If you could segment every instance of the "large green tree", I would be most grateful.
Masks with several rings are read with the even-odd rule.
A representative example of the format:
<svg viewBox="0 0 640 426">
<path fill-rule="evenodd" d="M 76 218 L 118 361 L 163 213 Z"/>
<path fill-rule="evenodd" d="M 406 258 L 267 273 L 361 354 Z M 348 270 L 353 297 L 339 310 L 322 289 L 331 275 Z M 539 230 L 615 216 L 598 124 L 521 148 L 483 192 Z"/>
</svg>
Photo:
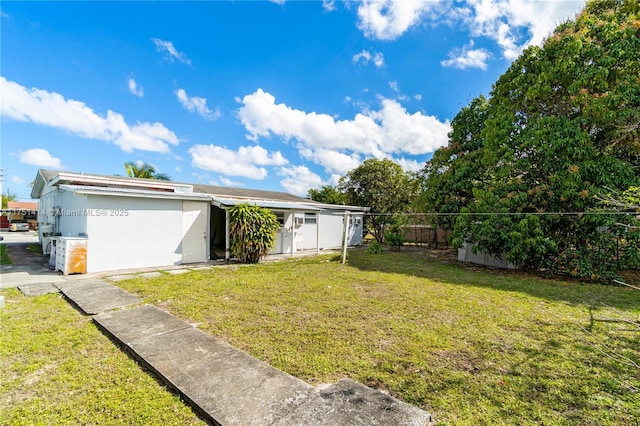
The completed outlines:
<svg viewBox="0 0 640 426">
<path fill-rule="evenodd" d="M 312 188 L 308 190 L 308 195 L 311 200 L 317 201 L 322 203 L 331 204 L 343 205 L 347 203 L 347 197 L 345 193 L 340 192 L 337 188 L 330 185 L 326 185 L 319 188 Z"/>
<path fill-rule="evenodd" d="M 349 204 L 360 206 L 369 207 L 370 211 L 366 218 L 366 224 L 372 232 L 378 242 L 384 242 L 385 227 L 395 223 L 402 217 L 402 213 L 406 213 L 416 195 L 416 182 L 411 175 L 405 172 L 400 165 L 388 159 L 381 160 L 377 159 L 367 159 L 359 166 L 342 177 L 337 189 L 347 195 Z"/>
<path fill-rule="evenodd" d="M 459 120 L 454 123 L 449 151 L 460 141 L 459 134 L 475 137 L 475 165 L 466 155 L 449 157 L 450 165 L 440 159 L 444 152 L 434 156 L 441 168 L 435 163 L 428 167 L 429 179 L 446 190 L 461 185 L 465 199 L 448 200 L 449 194 L 430 201 L 431 208 L 461 210 L 454 228 L 454 244 L 469 242 L 482 251 L 498 255 L 504 253 L 509 260 L 523 267 L 552 269 L 583 277 L 602 278 L 612 276 L 621 268 L 638 267 L 632 254 L 638 252 L 637 223 L 633 215 L 614 214 L 601 200 L 611 194 L 623 193 L 640 181 L 640 27 L 637 2 L 624 0 L 589 1 L 577 18 L 560 25 L 541 47 L 529 47 L 495 83 L 483 122 Z M 461 118 L 475 110 L 476 117 L 482 112 L 476 100 L 456 118 Z M 624 255 L 620 259 L 619 244 L 624 246 Z M 443 170 L 452 175 L 440 179 Z M 466 183 L 464 170 L 471 172 Z"/>
<path fill-rule="evenodd" d="M 134 162 L 126 162 L 125 165 L 126 172 L 128 177 L 144 178 L 161 180 L 170 181 L 171 179 L 167 174 L 163 173 L 158 173 L 152 165 L 145 163 L 140 165 Z"/>
<path fill-rule="evenodd" d="M 484 141 L 482 134 L 489 109 L 489 102 L 483 95 L 471 101 L 470 105 L 462 109 L 454 118 L 451 123 L 452 130 L 449 134 L 449 144 L 437 150 L 418 175 L 422 186 L 422 190 L 418 198 L 417 205 L 420 210 L 441 214 L 432 221 L 438 225 L 447 229 L 451 229 L 455 220 L 455 215 L 473 199 L 473 187 L 478 186 L 487 179 L 486 170 L 482 163 Z"/>
</svg>

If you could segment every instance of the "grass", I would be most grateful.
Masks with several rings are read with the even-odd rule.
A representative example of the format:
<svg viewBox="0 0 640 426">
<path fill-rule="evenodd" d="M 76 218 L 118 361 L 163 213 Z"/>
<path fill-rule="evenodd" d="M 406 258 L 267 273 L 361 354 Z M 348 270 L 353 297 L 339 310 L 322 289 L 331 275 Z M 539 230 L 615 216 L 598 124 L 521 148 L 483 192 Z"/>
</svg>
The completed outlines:
<svg viewBox="0 0 640 426">
<path fill-rule="evenodd" d="M 151 424 L 183 425 L 203 423 L 178 397 L 167 390 L 101 333 L 89 319 L 76 311 L 58 294 L 30 297 L 23 296 L 15 289 L 1 291 L 5 298 L 5 307 L 0 309 L 0 424 L 12 425 L 53 424 L 91 424 L 118 425 Z"/>
<path fill-rule="evenodd" d="M 219 337 L 282 370 L 314 384 L 333 382 L 345 376 L 385 391 L 429 411 L 443 424 L 479 424 L 614 425 L 637 424 L 640 414 L 640 291 L 627 288 L 541 279 L 514 273 L 467 267 L 435 259 L 424 253 L 407 252 L 367 255 L 362 250 L 349 252 L 347 265 L 342 266 L 336 257 L 324 256 L 248 266 L 222 267 L 180 275 L 118 282 L 121 287 Z"/>
<path fill-rule="evenodd" d="M 7 252 L 7 248 L 6 244 L 0 244 L 0 265 L 8 265 L 12 264 L 12 262 Z"/>
<path fill-rule="evenodd" d="M 37 243 L 32 243 L 28 245 L 28 250 L 34 253 L 42 254 L 42 248 L 41 244 Z"/>
</svg>

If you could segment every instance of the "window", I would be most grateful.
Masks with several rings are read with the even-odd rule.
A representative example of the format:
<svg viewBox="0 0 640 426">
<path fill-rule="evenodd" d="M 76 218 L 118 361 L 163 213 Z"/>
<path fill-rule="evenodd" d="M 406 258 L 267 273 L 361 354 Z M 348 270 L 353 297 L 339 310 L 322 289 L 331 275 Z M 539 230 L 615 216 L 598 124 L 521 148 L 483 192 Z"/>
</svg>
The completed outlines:
<svg viewBox="0 0 640 426">
<path fill-rule="evenodd" d="M 277 220 L 281 227 L 284 226 L 285 222 L 285 213 L 283 212 L 273 212 L 275 215 L 277 219 Z"/>
<path fill-rule="evenodd" d="M 316 224 L 317 222 L 317 218 L 315 213 L 305 213 L 304 218 L 304 223 L 307 224 Z"/>
</svg>

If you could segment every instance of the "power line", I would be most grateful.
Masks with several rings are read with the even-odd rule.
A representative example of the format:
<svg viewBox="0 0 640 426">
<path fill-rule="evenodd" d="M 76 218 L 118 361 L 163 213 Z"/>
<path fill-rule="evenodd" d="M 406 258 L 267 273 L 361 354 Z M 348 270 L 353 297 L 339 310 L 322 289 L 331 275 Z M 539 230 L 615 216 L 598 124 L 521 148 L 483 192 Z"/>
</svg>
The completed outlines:
<svg viewBox="0 0 640 426">
<path fill-rule="evenodd" d="M 570 216 L 593 215 L 636 215 L 640 213 L 615 211 L 592 211 L 588 212 L 482 212 L 484 213 L 476 212 L 440 213 L 433 212 L 421 213 L 369 213 L 365 212 L 364 214 L 368 216 L 391 216 L 395 215 L 410 216 L 513 216 L 532 215 L 543 216 L 547 215 L 552 216 Z"/>
</svg>

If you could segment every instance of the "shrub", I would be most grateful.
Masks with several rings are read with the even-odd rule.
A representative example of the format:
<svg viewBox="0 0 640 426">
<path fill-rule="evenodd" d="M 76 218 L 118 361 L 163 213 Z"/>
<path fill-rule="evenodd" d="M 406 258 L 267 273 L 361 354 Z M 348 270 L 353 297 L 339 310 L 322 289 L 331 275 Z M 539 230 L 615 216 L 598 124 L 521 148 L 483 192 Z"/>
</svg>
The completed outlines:
<svg viewBox="0 0 640 426">
<path fill-rule="evenodd" d="M 376 240 L 373 240 L 369 246 L 366 251 L 367 254 L 379 254 L 383 252 L 382 244 Z"/>
<path fill-rule="evenodd" d="M 388 232 L 385 237 L 386 242 L 395 250 L 399 250 L 400 247 L 404 245 L 405 240 L 405 236 L 400 232 Z"/>
<path fill-rule="evenodd" d="M 280 226 L 275 215 L 268 209 L 244 203 L 234 206 L 229 209 L 230 230 L 230 244 L 231 254 L 243 263 L 258 263 L 261 258 L 267 255 L 269 251 L 274 247 L 276 239 L 276 234 Z"/>
</svg>

